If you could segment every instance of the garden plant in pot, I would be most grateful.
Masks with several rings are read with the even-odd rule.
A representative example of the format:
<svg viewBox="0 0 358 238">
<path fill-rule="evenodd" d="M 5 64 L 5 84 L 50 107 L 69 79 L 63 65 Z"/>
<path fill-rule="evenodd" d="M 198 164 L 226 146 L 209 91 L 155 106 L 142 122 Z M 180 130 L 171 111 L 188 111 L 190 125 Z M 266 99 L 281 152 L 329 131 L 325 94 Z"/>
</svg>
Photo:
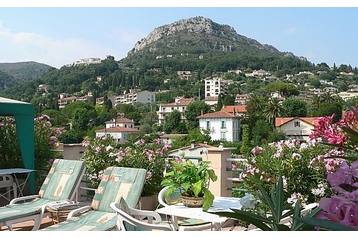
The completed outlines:
<svg viewBox="0 0 358 238">
<path fill-rule="evenodd" d="M 210 169 L 211 161 L 200 161 L 196 164 L 190 160 L 186 160 L 179 158 L 177 158 L 170 161 L 170 165 L 161 184 L 161 185 L 165 186 L 169 186 L 165 193 L 166 197 L 179 190 L 181 196 L 180 200 L 184 205 L 192 207 L 202 207 L 204 211 L 208 210 L 213 203 L 214 197 L 212 193 L 209 189 L 209 185 L 210 181 L 216 181 L 217 177 L 213 169 Z"/>
</svg>

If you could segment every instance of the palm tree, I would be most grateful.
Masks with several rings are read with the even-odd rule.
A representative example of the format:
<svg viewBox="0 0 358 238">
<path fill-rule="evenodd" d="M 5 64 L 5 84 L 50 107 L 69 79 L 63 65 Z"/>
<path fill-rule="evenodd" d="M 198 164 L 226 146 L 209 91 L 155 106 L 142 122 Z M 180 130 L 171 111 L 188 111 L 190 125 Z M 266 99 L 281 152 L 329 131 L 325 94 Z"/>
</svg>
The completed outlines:
<svg viewBox="0 0 358 238">
<path fill-rule="evenodd" d="M 320 95 L 319 97 L 317 94 L 314 94 L 312 97 L 311 102 L 312 106 L 313 106 L 317 109 L 319 108 L 321 101 Z"/>
<path fill-rule="evenodd" d="M 264 110 L 263 116 L 275 127 L 275 118 L 278 117 L 282 117 L 284 112 L 283 105 L 282 107 L 282 102 L 277 99 L 279 98 L 274 98 L 270 101 L 269 101 L 267 106 Z"/>
<path fill-rule="evenodd" d="M 320 102 L 322 103 L 331 104 L 335 102 L 336 100 L 336 99 L 331 92 L 325 92 L 324 94 L 320 96 L 321 98 Z"/>
</svg>

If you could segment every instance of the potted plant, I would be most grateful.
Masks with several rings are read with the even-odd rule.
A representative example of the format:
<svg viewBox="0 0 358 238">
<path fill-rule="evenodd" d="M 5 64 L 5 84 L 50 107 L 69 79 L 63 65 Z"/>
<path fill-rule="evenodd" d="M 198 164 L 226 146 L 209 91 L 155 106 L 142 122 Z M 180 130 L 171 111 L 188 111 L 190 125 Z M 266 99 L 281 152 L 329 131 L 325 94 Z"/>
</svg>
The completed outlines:
<svg viewBox="0 0 358 238">
<path fill-rule="evenodd" d="M 214 196 L 208 188 L 210 181 L 216 181 L 217 177 L 213 169 L 210 169 L 211 161 L 200 161 L 196 164 L 190 160 L 186 160 L 179 158 L 170 161 L 170 166 L 167 173 L 165 174 L 164 179 L 160 184 L 164 186 L 169 186 L 164 196 L 170 196 L 174 191 L 179 190 L 181 195 L 181 200 L 185 206 L 202 206 L 205 211 L 209 209 L 213 202 Z M 198 199 L 202 201 L 196 201 L 192 203 L 188 202 L 184 199 L 189 197 L 189 200 L 194 200 Z"/>
</svg>

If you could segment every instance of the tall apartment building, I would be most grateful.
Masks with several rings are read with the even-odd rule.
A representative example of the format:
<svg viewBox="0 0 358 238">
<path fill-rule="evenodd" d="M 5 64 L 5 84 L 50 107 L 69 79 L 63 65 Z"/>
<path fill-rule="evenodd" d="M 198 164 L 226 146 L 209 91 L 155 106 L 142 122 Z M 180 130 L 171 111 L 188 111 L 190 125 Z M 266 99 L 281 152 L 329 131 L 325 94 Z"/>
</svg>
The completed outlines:
<svg viewBox="0 0 358 238">
<path fill-rule="evenodd" d="M 226 95 L 228 90 L 228 84 L 220 77 L 214 77 L 213 79 L 209 78 L 205 79 L 205 97 L 217 97 L 219 94 Z"/>
</svg>

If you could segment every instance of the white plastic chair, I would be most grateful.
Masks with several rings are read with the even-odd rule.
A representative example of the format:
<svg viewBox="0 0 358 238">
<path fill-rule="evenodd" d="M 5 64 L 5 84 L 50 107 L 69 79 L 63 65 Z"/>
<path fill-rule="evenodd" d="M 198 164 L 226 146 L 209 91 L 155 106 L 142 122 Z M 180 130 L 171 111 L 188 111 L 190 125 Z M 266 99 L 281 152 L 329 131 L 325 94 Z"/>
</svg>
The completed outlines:
<svg viewBox="0 0 358 238">
<path fill-rule="evenodd" d="M 116 211 L 117 215 L 117 230 L 124 231 L 174 231 L 172 224 L 162 222 L 162 220 L 159 214 L 153 211 L 140 210 L 133 208 L 129 208 L 126 204 L 123 198 L 121 198 L 120 202 L 112 202 L 110 205 L 111 208 Z M 136 217 L 140 217 L 140 219 L 148 218 L 148 222 L 145 222 L 136 218 Z"/>
<path fill-rule="evenodd" d="M 0 188 L 6 188 L 6 192 L 2 194 L 0 194 L 0 196 L 5 198 L 6 199 L 10 201 L 11 199 L 11 190 L 13 193 L 15 199 L 17 196 L 17 186 L 12 176 L 10 175 L 0 175 Z M 6 198 L 5 196 L 6 194 Z"/>
<path fill-rule="evenodd" d="M 212 223 L 208 221 L 201 220 L 188 218 L 181 218 L 173 217 L 170 219 L 178 219 L 178 223 L 179 231 L 194 231 L 211 230 L 214 228 Z M 158 197 L 158 201 L 160 205 L 165 207 L 170 205 L 167 203 L 164 195 L 168 187 L 165 187 L 159 192 Z M 177 194 L 172 194 L 171 200 L 172 199 L 177 200 L 178 198 L 174 197 L 180 195 L 179 193 Z"/>
</svg>

